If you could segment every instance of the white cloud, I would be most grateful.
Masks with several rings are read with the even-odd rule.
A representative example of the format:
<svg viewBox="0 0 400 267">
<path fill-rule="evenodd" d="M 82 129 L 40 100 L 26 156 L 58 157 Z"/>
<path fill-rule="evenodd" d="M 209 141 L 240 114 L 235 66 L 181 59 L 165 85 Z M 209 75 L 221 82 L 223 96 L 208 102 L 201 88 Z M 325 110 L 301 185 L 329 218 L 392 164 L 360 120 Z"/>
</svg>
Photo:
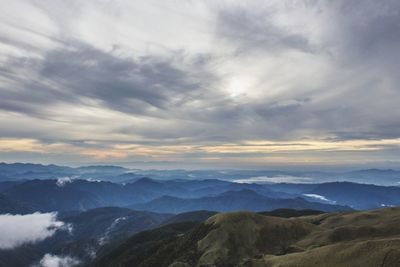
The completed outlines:
<svg viewBox="0 0 400 267">
<path fill-rule="evenodd" d="M 109 237 L 110 233 L 114 230 L 118 223 L 122 222 L 120 221 L 124 221 L 129 217 L 123 216 L 125 217 L 120 217 L 114 220 L 110 226 L 108 227 L 103 236 L 99 238 L 99 245 L 102 246 L 108 242 L 109 241 Z"/>
<path fill-rule="evenodd" d="M 68 230 L 69 226 L 63 222 L 57 220 L 56 213 L 32 213 L 34 214 L 22 215 L 12 215 L 8 214 L 0 215 L 0 249 L 11 249 L 27 243 L 36 243 L 50 237 L 58 230 Z"/>
<path fill-rule="evenodd" d="M 315 199 L 327 202 L 334 204 L 337 202 L 329 199 L 328 199 L 324 196 L 316 194 L 303 194 L 304 196 Z"/>
<path fill-rule="evenodd" d="M 69 183 L 72 183 L 75 178 L 73 177 L 59 177 L 56 182 L 57 186 L 62 187 Z"/>
<path fill-rule="evenodd" d="M 87 178 L 86 181 L 89 182 L 103 182 L 101 180 L 92 178 Z"/>
<path fill-rule="evenodd" d="M 394 205 L 382 204 L 379 206 L 384 207 L 394 207 Z"/>
<path fill-rule="evenodd" d="M 77 265 L 81 262 L 75 258 L 68 256 L 60 256 L 49 254 L 45 254 L 44 256 L 36 267 L 72 267 Z"/>
<path fill-rule="evenodd" d="M 252 177 L 241 179 L 237 179 L 233 181 L 236 183 L 310 183 L 312 182 L 312 178 L 306 177 L 286 176 L 258 176 L 256 177 Z"/>
</svg>

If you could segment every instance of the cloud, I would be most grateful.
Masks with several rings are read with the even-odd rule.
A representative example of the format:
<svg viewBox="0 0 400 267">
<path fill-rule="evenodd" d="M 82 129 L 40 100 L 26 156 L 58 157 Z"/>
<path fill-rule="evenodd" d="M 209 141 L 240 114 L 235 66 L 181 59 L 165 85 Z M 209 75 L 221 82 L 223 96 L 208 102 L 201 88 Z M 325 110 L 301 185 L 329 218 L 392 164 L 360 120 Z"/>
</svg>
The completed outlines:
<svg viewBox="0 0 400 267">
<path fill-rule="evenodd" d="M 330 200 L 325 197 L 321 195 L 315 194 L 303 194 L 304 196 L 314 199 L 321 201 L 327 202 L 333 204 L 337 203 L 335 202 L 337 201 Z"/>
<path fill-rule="evenodd" d="M 102 236 L 98 239 L 98 243 L 101 247 L 102 246 L 109 242 L 110 237 L 110 233 L 114 230 L 119 223 L 124 221 L 129 217 L 125 216 L 124 217 L 120 217 L 114 220 L 111 224 L 106 230 Z"/>
<path fill-rule="evenodd" d="M 99 160 L 122 159 L 150 161 L 155 158 L 141 152 L 155 150 L 162 151 L 162 146 L 194 148 L 183 156 L 180 148 L 167 156 L 175 161 L 192 161 L 196 158 L 217 158 L 199 150 L 197 146 L 238 146 L 249 141 L 299 142 L 305 141 L 334 142 L 399 139 L 400 135 L 398 104 L 400 100 L 398 69 L 400 60 L 399 16 L 400 4 L 394 0 L 372 1 L 310 1 L 306 0 L 238 1 L 186 1 L 177 6 L 172 3 L 156 1 L 137 2 L 127 1 L 110 2 L 46 1 L 40 3 L 20 0 L 10 5 L 11 12 L 6 12 L 0 26 L 0 110 L 1 136 L 8 140 L 16 138 L 21 140 L 14 149 L 8 147 L 0 155 L 6 160 L 41 158 L 51 161 L 55 155 L 44 153 L 50 145 L 62 146 L 65 156 L 59 155 L 59 160 Z M 358 163 L 380 160 L 389 161 L 399 157 L 398 146 L 390 145 L 368 153 L 350 155 L 347 151 L 340 156 L 329 151 L 331 157 L 345 164 L 355 157 Z M 293 153 L 279 154 L 275 151 L 273 156 L 295 162 L 299 156 Z M 125 152 L 115 146 L 128 145 L 141 147 L 139 153 Z M 319 152 L 303 152 L 303 158 L 323 158 Z M 24 18 L 16 18 L 17 9 L 31 15 Z M 219 154 L 220 158 L 229 160 L 233 153 Z M 261 164 L 267 162 L 264 152 L 259 155 Z M 21 151 L 22 143 L 27 143 L 26 152 Z M 243 162 L 249 157 L 249 153 L 243 153 Z"/>
<path fill-rule="evenodd" d="M 12 249 L 27 243 L 36 243 L 50 237 L 58 230 L 68 230 L 68 225 L 56 219 L 56 213 L 32 213 L 34 214 L 22 215 L 9 215 L 11 214 L 0 215 L 0 249 Z"/>
<path fill-rule="evenodd" d="M 243 179 L 237 179 L 232 182 L 239 183 L 257 183 L 261 184 L 266 183 L 312 183 L 314 179 L 307 177 L 287 176 L 277 175 L 279 176 L 265 176 L 251 177 Z"/>
<path fill-rule="evenodd" d="M 11 58 L 5 63 L 10 67 L 3 71 L 16 87 L 12 91 L 3 87 L 0 91 L 0 109 L 45 117 L 47 112 L 42 109 L 42 105 L 54 105 L 62 103 L 68 103 L 76 105 L 103 105 L 111 109 L 131 114 L 148 115 L 157 110 L 167 110 L 172 106 L 178 106 L 188 101 L 192 101 L 199 94 L 205 94 L 199 90 L 207 90 L 208 81 L 213 80 L 212 74 L 201 70 L 204 64 L 201 58 L 188 59 L 179 52 L 172 52 L 171 56 L 167 58 L 151 56 L 141 56 L 136 58 L 118 56 L 118 50 L 109 52 L 102 51 L 88 44 L 77 42 L 72 42 L 67 45 L 47 52 L 42 59 Z M 29 73 L 30 77 L 22 77 L 21 73 Z M 24 106 L 22 102 L 30 104 Z"/>
<path fill-rule="evenodd" d="M 238 53 L 256 52 L 258 50 L 272 50 L 276 52 L 288 49 L 298 49 L 302 51 L 311 51 L 312 47 L 307 37 L 290 29 L 291 28 L 281 26 L 274 22 L 274 13 L 282 13 L 280 6 L 273 1 L 269 3 L 256 0 L 257 4 L 251 3 L 247 5 L 234 4 L 230 6 L 226 6 L 218 11 L 217 30 L 218 35 L 226 40 L 231 44 L 236 44 Z"/>
<path fill-rule="evenodd" d="M 66 184 L 71 183 L 75 180 L 73 179 L 78 179 L 78 177 L 59 177 L 58 179 L 57 177 L 56 185 L 59 187 L 64 187 Z"/>
<path fill-rule="evenodd" d="M 81 262 L 77 259 L 69 256 L 61 256 L 49 254 L 45 254 L 38 264 L 33 267 L 71 267 L 76 266 Z"/>
</svg>

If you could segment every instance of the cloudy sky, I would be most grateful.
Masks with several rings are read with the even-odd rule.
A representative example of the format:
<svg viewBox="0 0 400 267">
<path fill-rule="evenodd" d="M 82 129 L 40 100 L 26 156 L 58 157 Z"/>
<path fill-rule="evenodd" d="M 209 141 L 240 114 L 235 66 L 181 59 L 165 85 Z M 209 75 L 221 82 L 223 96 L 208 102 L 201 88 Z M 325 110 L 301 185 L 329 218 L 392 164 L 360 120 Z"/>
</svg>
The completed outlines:
<svg viewBox="0 0 400 267">
<path fill-rule="evenodd" d="M 13 162 L 17 161 L 65 164 L 114 163 L 137 165 L 146 162 L 173 167 L 251 167 L 264 168 L 276 166 L 396 166 L 400 161 L 400 1 L 394 0 L 320 0 L 219 1 L 213 0 L 155 0 L 139 1 L 117 0 L 13 0 L 4 2 L 0 13 L 0 161 Z"/>
</svg>

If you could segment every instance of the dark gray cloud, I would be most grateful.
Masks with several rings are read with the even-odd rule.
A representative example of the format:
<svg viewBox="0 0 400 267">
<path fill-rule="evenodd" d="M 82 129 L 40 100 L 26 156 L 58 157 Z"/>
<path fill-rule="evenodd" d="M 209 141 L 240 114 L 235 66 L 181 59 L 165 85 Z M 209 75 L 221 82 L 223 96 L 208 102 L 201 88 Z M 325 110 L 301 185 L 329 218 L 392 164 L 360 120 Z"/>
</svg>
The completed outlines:
<svg viewBox="0 0 400 267">
<path fill-rule="evenodd" d="M 262 49 L 277 52 L 287 49 L 298 49 L 304 51 L 311 51 L 314 49 L 305 36 L 288 31 L 288 29 L 278 27 L 271 21 L 273 13 L 277 11 L 269 8 L 271 7 L 256 9 L 249 7 L 238 5 L 239 6 L 229 7 L 225 9 L 219 10 L 218 14 L 217 29 L 217 34 L 229 42 L 234 43 L 237 47 L 237 53 L 245 53 L 251 51 Z"/>
<path fill-rule="evenodd" d="M 2 68 L 2 73 L 15 84 L 15 88 L 3 88 L 0 92 L 0 108 L 30 114 L 42 114 L 41 109 L 46 105 L 52 105 L 59 102 L 71 102 L 85 104 L 87 99 L 98 101 L 102 104 L 112 109 L 131 114 L 147 114 L 150 109 L 167 110 L 176 105 L 180 105 L 186 101 L 191 101 L 197 96 L 206 93 L 208 84 L 215 79 L 212 74 L 204 71 L 203 60 L 196 58 L 186 70 L 185 66 L 175 67 L 174 58 L 167 59 L 147 56 L 134 59 L 127 57 L 121 57 L 97 49 L 87 44 L 75 43 L 74 44 L 50 51 L 44 55 L 44 59 L 10 58 L 6 64 L 7 68 Z"/>
<path fill-rule="evenodd" d="M 348 52 L 343 56 L 352 56 L 351 59 L 353 62 L 355 56 L 362 60 L 367 60 L 371 58 L 378 58 L 382 56 L 382 53 L 387 53 L 396 49 L 400 41 L 400 36 L 397 34 L 400 30 L 400 15 L 399 13 L 400 5 L 399 1 L 385 0 L 383 1 L 336 1 L 327 5 L 327 7 L 336 10 L 336 22 L 341 31 L 338 33 L 336 43 L 342 46 L 343 52 Z"/>
</svg>

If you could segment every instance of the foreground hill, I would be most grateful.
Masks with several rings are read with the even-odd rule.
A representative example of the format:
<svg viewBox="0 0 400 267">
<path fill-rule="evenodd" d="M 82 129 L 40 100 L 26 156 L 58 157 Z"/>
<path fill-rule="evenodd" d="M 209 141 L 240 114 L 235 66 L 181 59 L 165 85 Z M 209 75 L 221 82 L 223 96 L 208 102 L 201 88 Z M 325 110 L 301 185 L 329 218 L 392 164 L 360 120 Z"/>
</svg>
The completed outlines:
<svg viewBox="0 0 400 267">
<path fill-rule="evenodd" d="M 246 212 L 221 213 L 213 216 L 203 223 L 195 225 L 191 228 L 189 224 L 171 225 L 138 234 L 119 247 L 97 260 L 92 266 L 135 266 L 139 267 L 152 266 L 188 267 L 193 266 L 245 266 L 292 267 L 297 266 L 318 267 L 322 266 L 327 267 L 347 266 L 358 267 L 395 267 L 400 266 L 400 208 L 388 208 L 374 211 L 362 212 L 330 213 L 292 218 L 281 218 Z"/>
</svg>

